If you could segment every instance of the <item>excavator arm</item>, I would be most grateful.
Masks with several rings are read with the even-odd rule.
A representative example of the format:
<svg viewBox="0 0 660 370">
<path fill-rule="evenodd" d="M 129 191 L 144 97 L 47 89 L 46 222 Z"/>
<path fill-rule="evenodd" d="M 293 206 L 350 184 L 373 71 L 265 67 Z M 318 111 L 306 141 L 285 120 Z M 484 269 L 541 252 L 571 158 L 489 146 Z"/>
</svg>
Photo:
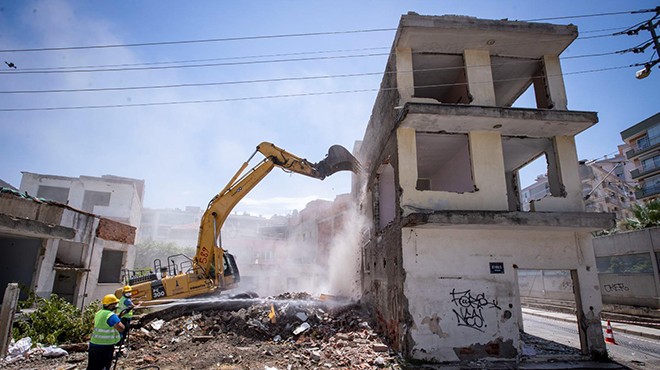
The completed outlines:
<svg viewBox="0 0 660 370">
<path fill-rule="evenodd" d="M 221 245 L 220 232 L 225 221 L 237 203 L 247 195 L 276 166 L 288 171 L 297 173 L 322 180 L 336 172 L 349 170 L 357 173 L 360 169 L 359 164 L 347 149 L 338 145 L 333 146 L 329 149 L 327 157 L 318 163 L 312 163 L 272 144 L 267 142 L 261 142 L 251 156 L 239 169 L 230 181 L 209 203 L 201 221 L 196 252 L 194 259 L 194 270 L 200 272 L 205 278 L 214 280 L 223 289 L 229 288 L 237 281 L 233 273 L 225 273 L 225 268 L 233 269 L 224 263 L 224 250 Z M 263 154 L 265 158 L 255 166 L 246 172 L 250 161 L 258 152 Z"/>
<path fill-rule="evenodd" d="M 242 199 L 275 167 L 279 167 L 286 171 L 297 173 L 322 180 L 336 172 L 348 170 L 358 173 L 360 169 L 360 165 L 347 149 L 337 145 L 331 147 L 326 158 L 315 164 L 292 154 L 270 143 L 264 142 L 259 144 L 250 158 L 243 164 L 229 182 L 209 203 L 200 224 L 196 254 L 192 262 L 192 269 L 184 272 L 183 265 L 177 273 L 176 263 L 171 270 L 168 257 L 168 267 L 162 268 L 160 260 L 154 261 L 154 270 L 160 273 L 160 278 L 154 273 L 142 275 L 127 271 L 127 281 L 133 288 L 133 298 L 143 302 L 144 306 L 173 299 L 186 298 L 201 294 L 211 293 L 217 289 L 226 290 L 238 283 L 240 276 L 234 258 L 222 248 L 220 232 L 225 221 L 238 202 Z M 250 161 L 258 152 L 264 155 L 264 159 L 252 168 L 246 171 Z M 119 297 L 123 293 L 120 287 L 115 293 Z"/>
</svg>

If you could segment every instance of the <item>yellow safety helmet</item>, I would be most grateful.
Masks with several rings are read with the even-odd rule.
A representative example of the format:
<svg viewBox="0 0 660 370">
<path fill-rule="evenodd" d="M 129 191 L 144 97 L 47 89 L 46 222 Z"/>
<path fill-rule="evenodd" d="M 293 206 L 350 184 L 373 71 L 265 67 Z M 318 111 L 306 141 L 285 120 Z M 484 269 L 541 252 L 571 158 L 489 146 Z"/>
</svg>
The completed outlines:
<svg viewBox="0 0 660 370">
<path fill-rule="evenodd" d="M 115 295 L 113 294 L 107 294 L 109 295 L 105 295 L 102 300 L 102 304 L 105 306 L 118 303 L 119 301 Z"/>
<path fill-rule="evenodd" d="M 128 285 L 127 285 L 123 287 L 123 293 L 127 293 L 132 291 L 132 287 Z"/>
</svg>

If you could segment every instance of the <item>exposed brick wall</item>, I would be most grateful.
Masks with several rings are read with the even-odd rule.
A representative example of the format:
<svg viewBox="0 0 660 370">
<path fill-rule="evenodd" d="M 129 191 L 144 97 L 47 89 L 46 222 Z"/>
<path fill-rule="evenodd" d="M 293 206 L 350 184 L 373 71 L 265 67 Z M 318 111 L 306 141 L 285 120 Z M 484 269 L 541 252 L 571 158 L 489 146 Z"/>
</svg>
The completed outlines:
<svg viewBox="0 0 660 370">
<path fill-rule="evenodd" d="M 136 228 L 132 226 L 124 224 L 104 218 L 100 218 L 99 224 L 97 228 L 96 235 L 98 237 L 105 240 L 119 242 L 125 244 L 135 244 Z"/>
</svg>

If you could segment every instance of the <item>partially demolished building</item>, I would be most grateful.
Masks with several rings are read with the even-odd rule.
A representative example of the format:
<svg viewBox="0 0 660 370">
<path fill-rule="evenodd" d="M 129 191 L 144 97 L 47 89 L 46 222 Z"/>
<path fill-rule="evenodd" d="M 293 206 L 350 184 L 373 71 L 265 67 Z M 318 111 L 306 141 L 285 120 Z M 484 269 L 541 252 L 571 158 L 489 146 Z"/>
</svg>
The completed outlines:
<svg viewBox="0 0 660 370">
<path fill-rule="evenodd" d="M 132 268 L 135 258 L 135 240 L 142 203 L 144 181 L 111 176 L 73 178 L 24 172 L 20 191 L 4 187 L 0 189 L 0 246 L 4 256 L 0 264 L 0 286 L 4 287 L 11 282 L 19 283 L 23 290 L 23 299 L 26 291 L 33 291 L 40 296 L 58 295 L 78 307 L 83 307 L 120 287 L 123 268 Z"/>
<path fill-rule="evenodd" d="M 569 270 L 573 281 L 582 352 L 601 358 L 606 352 L 600 323 L 601 299 L 590 232 L 615 226 L 612 213 L 585 213 L 574 136 L 598 122 L 596 112 L 569 111 L 559 56 L 578 35 L 576 26 L 488 20 L 459 16 L 422 16 L 411 13 L 402 16 L 365 137 L 355 147 L 367 176 L 365 188 L 356 180 L 353 191 L 360 196 L 362 212 L 371 219 L 370 233 L 362 249 L 363 299 L 372 305 L 393 346 L 409 358 L 441 362 L 489 358 L 516 358 L 520 353 L 520 331 L 523 327 L 517 276 L 518 269 Z M 550 195 L 532 204 L 530 212 L 522 212 L 518 171 L 541 155 L 547 159 Z M 536 96 L 536 108 L 512 108 L 513 103 L 530 87 Z"/>
</svg>

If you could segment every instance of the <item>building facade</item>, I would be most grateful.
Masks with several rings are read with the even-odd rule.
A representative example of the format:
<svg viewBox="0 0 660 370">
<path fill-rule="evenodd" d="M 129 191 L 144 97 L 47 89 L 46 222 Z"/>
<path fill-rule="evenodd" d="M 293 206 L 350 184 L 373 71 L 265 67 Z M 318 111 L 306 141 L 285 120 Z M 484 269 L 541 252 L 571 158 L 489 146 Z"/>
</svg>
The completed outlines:
<svg viewBox="0 0 660 370">
<path fill-rule="evenodd" d="M 136 233 L 135 227 L 75 209 L 57 202 L 34 197 L 3 187 L 0 191 L 0 245 L 4 256 L 0 262 L 0 287 L 12 282 L 18 283 L 22 290 L 21 298 L 25 300 L 28 291 L 34 291 L 38 296 L 47 297 L 54 293 L 80 308 L 111 292 L 120 286 L 121 269 L 132 267 L 133 245 Z"/>
<path fill-rule="evenodd" d="M 629 177 L 632 163 L 619 153 L 613 157 L 607 157 L 598 160 L 584 161 L 579 161 L 579 175 L 582 182 L 585 207 L 586 212 L 606 212 L 615 214 L 617 221 L 624 221 L 633 216 L 631 209 L 633 205 L 642 203 L 636 200 L 634 193 L 638 184 Z M 531 203 L 550 195 L 549 184 L 546 174 L 537 176 L 534 183 L 522 189 L 522 205 L 524 211 L 529 211 Z"/>
<path fill-rule="evenodd" d="M 363 300 L 371 305 L 393 346 L 407 357 L 437 362 L 471 360 L 483 358 L 516 359 L 521 353 L 520 331 L 523 327 L 517 271 L 523 269 L 551 269 L 568 271 L 574 281 L 582 352 L 600 358 L 607 355 L 600 322 L 601 300 L 590 232 L 615 226 L 613 214 L 585 212 L 574 137 L 597 122 L 596 112 L 568 111 L 559 55 L 578 36 L 576 26 L 487 20 L 458 16 L 421 16 L 410 12 L 401 18 L 383 80 L 363 139 L 355 148 L 367 176 L 354 181 L 354 191 L 363 212 L 371 222 L 362 247 L 362 278 Z M 547 159 L 549 196 L 531 203 L 530 212 L 523 212 L 517 171 L 543 154 Z M 512 108 L 513 103 L 530 87 L 536 95 L 535 108 Z"/>
<path fill-rule="evenodd" d="M 18 194 L 24 194 L 23 198 L 31 201 L 17 203 L 12 199 L 12 205 L 6 212 L 14 215 L 26 212 L 28 218 L 40 218 L 38 213 L 31 213 L 32 203 L 43 203 L 46 209 L 63 210 L 50 221 L 54 225 L 70 228 L 74 237 L 52 238 L 40 234 L 35 238 L 30 237 L 30 231 L 14 233 L 8 236 L 7 248 L 13 249 L 24 243 L 32 245 L 28 250 L 34 251 L 35 260 L 29 259 L 30 270 L 34 272 L 24 285 L 42 296 L 58 294 L 78 306 L 88 304 L 121 286 L 122 270 L 133 268 L 136 252 L 134 244 L 140 221 L 145 181 L 108 175 L 100 177 L 81 176 L 77 178 L 24 172 Z"/>
<path fill-rule="evenodd" d="M 657 198 L 660 193 L 660 112 L 650 117 L 621 132 L 621 136 L 624 142 L 629 146 L 629 150 L 625 152 L 626 158 L 633 162 L 635 169 L 630 172 L 632 179 L 636 180 L 639 184 L 638 188 L 635 192 L 636 199 L 641 200 L 646 202 Z"/>
</svg>

